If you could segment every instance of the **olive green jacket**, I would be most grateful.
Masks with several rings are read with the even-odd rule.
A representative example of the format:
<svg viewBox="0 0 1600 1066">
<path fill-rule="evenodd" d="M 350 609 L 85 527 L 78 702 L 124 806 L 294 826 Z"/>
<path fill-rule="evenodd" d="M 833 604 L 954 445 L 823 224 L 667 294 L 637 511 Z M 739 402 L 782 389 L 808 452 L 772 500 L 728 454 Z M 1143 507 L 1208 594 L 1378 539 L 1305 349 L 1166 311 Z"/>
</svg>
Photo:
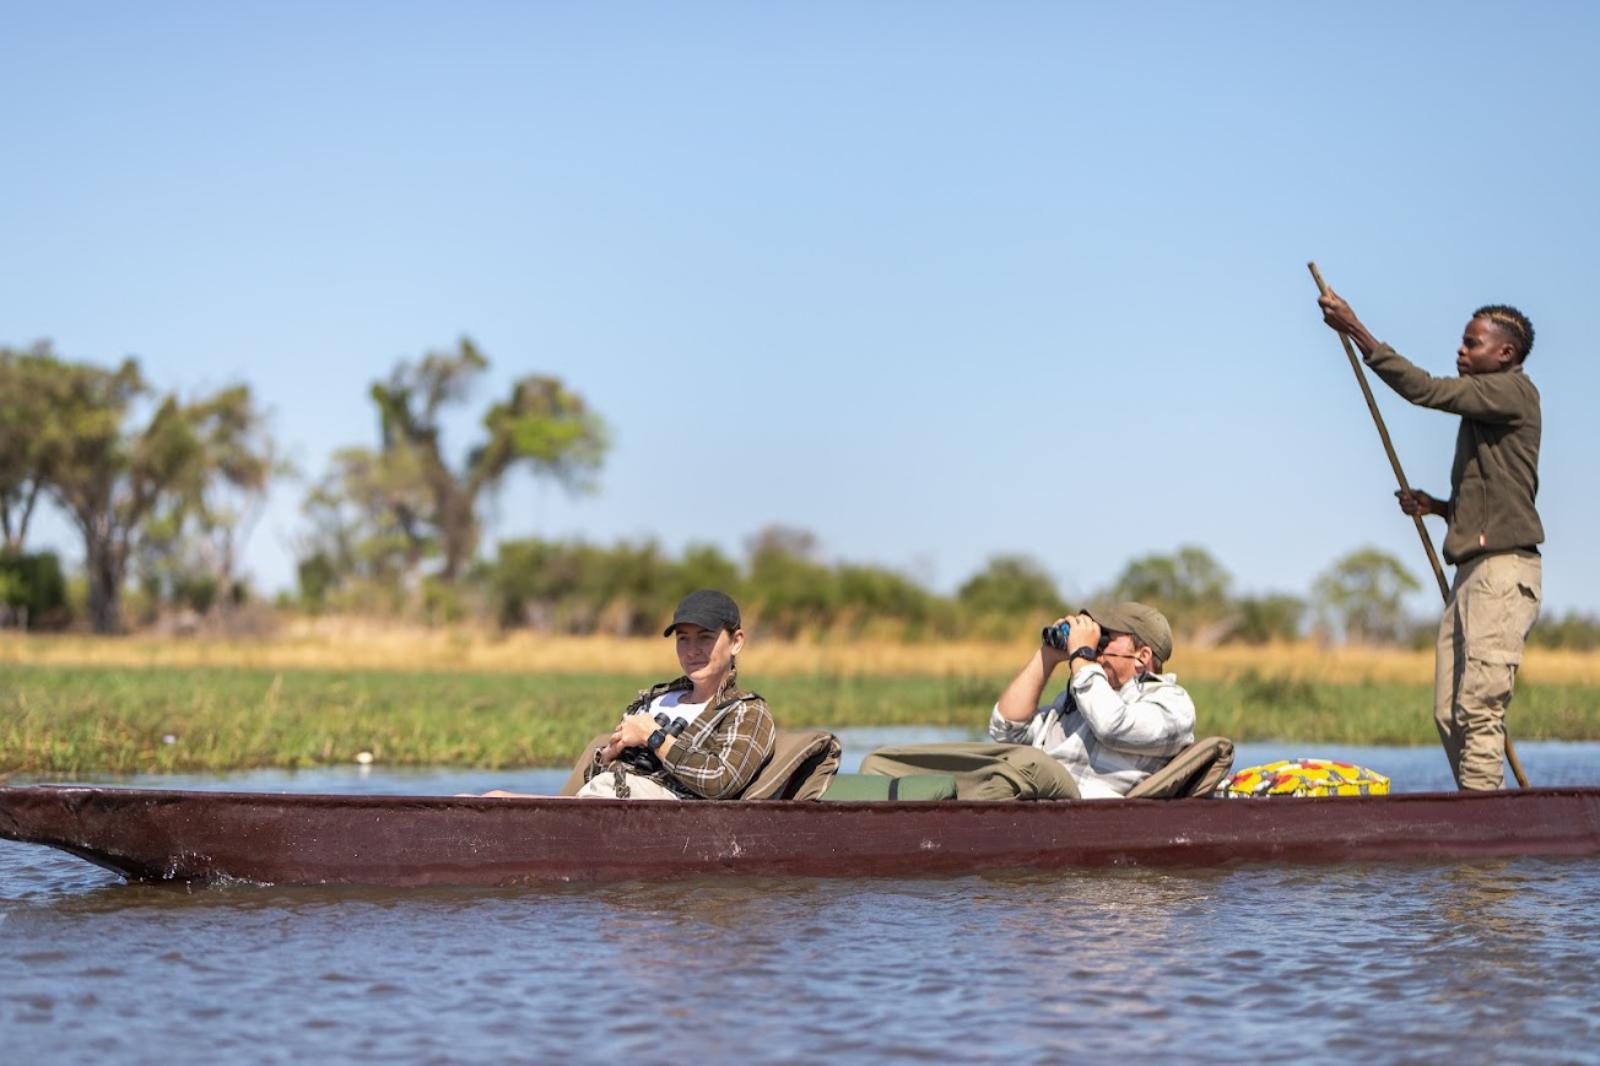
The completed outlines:
<svg viewBox="0 0 1600 1066">
<path fill-rule="evenodd" d="M 1539 393 L 1519 364 L 1501 372 L 1444 378 L 1432 377 L 1383 343 L 1365 358 L 1369 367 L 1402 397 L 1414 404 L 1461 415 L 1452 469 L 1444 559 L 1454 565 L 1478 555 L 1515 548 L 1531 548 L 1544 541 L 1544 530 L 1535 506 L 1542 425 Z"/>
</svg>

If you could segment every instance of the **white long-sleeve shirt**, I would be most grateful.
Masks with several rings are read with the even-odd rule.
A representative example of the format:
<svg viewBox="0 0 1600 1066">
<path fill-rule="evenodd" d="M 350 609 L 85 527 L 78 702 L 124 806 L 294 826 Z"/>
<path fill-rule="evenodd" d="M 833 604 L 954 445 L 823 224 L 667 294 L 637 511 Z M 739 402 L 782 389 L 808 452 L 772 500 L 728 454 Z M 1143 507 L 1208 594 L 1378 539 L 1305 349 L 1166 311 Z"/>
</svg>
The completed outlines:
<svg viewBox="0 0 1600 1066">
<path fill-rule="evenodd" d="M 1075 674 L 1060 695 L 1026 721 L 1014 722 L 1002 717 L 996 703 L 989 725 L 989 736 L 1000 742 L 1032 745 L 1061 762 L 1077 782 L 1083 798 L 1114 798 L 1123 795 L 1194 742 L 1195 708 L 1189 694 L 1177 683 L 1175 674 L 1147 675 L 1130 680 L 1119 690 L 1114 689 L 1101 666 L 1093 664 Z"/>
</svg>

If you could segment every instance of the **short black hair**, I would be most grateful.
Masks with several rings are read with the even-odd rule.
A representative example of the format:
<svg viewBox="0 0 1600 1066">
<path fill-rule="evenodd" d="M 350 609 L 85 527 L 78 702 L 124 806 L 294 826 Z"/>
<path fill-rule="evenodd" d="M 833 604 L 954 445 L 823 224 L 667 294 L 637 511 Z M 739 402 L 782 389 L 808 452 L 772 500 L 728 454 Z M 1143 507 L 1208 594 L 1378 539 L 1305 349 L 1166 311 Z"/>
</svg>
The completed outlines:
<svg viewBox="0 0 1600 1066">
<path fill-rule="evenodd" d="M 1485 318 L 1513 341 L 1517 349 L 1518 363 L 1525 361 L 1534 343 L 1534 328 L 1530 320 L 1519 310 L 1513 306 L 1496 304 L 1480 307 L 1473 314 L 1473 318 Z"/>
</svg>

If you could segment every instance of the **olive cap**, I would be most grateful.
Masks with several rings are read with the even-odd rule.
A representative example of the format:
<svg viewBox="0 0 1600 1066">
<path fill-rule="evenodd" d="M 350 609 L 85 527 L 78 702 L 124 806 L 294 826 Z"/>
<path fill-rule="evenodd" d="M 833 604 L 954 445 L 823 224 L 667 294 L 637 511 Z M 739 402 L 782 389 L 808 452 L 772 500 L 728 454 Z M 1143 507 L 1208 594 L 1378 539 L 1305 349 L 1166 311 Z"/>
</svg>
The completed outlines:
<svg viewBox="0 0 1600 1066">
<path fill-rule="evenodd" d="M 1170 625 L 1162 613 L 1154 608 L 1140 603 L 1130 601 L 1085 611 L 1104 630 L 1131 634 L 1138 643 L 1149 647 L 1163 665 L 1172 655 L 1172 633 Z"/>
</svg>

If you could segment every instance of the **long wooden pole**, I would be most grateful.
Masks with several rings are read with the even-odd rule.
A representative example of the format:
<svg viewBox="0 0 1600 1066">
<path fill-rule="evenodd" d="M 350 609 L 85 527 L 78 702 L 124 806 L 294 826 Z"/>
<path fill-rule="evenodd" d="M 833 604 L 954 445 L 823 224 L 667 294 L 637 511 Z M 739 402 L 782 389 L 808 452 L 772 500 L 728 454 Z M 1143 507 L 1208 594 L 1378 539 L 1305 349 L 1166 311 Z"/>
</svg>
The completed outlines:
<svg viewBox="0 0 1600 1066">
<path fill-rule="evenodd" d="M 1340 331 L 1340 339 L 1381 439 L 1387 457 L 1401 490 L 1409 495 L 1411 490 L 1370 387 L 1349 337 Z M 1427 556 L 1444 602 L 1448 606 L 1450 590 L 1443 568 L 1420 514 L 1411 516 Z M 1528 788 L 1528 781 L 1508 730 L 1505 737 L 1506 756 L 1519 787 Z M 1308 261 L 1308 267 L 1321 294 L 1327 296 L 1329 289 L 1316 264 Z"/>
</svg>

